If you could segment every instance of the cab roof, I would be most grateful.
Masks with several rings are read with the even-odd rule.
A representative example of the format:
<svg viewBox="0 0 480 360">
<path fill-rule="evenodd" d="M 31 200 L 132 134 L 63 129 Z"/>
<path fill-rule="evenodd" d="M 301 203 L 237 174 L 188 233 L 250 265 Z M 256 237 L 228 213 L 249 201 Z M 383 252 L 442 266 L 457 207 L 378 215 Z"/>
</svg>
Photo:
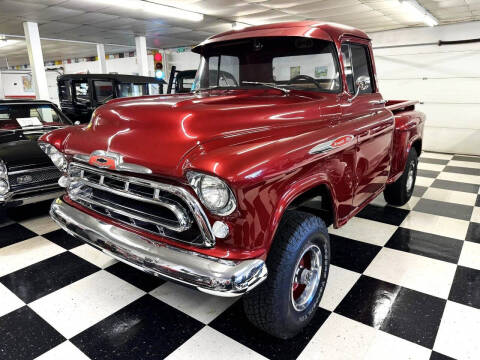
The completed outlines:
<svg viewBox="0 0 480 360">
<path fill-rule="evenodd" d="M 246 38 L 257 37 L 290 36 L 295 36 L 316 38 L 329 41 L 338 41 L 344 36 L 351 36 L 369 40 L 368 34 L 358 29 L 348 26 L 336 23 L 329 22 L 315 21 L 309 21 L 289 22 L 277 23 L 247 27 L 241 30 L 232 30 L 215 35 L 210 37 L 192 49 L 195 52 L 201 53 L 203 46 L 213 43 Z"/>
</svg>

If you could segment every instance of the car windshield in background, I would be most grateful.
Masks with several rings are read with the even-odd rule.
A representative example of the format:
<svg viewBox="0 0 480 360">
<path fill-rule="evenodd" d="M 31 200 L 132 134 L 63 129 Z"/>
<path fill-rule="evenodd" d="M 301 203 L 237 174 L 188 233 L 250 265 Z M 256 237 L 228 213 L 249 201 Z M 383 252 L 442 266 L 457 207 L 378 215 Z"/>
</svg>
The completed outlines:
<svg viewBox="0 0 480 360">
<path fill-rule="evenodd" d="M 51 105 L 45 104 L 0 104 L 0 129 L 12 129 L 51 126 L 58 126 L 70 124 L 69 120 L 54 109 Z"/>
<path fill-rule="evenodd" d="M 336 52 L 334 46 L 331 42 L 315 39 L 300 37 L 269 37 L 265 38 L 245 39 L 207 45 L 202 51 L 203 55 L 193 87 L 194 90 L 213 88 L 238 88 L 255 87 L 268 86 L 272 86 L 290 89 L 325 92 L 337 92 L 341 91 L 341 85 Z"/>
</svg>

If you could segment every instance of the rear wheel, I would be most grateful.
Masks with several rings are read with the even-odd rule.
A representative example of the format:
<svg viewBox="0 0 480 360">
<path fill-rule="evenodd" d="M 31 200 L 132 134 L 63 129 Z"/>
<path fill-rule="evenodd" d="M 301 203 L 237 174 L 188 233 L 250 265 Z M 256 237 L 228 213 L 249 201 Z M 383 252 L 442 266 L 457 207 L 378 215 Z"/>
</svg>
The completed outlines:
<svg viewBox="0 0 480 360">
<path fill-rule="evenodd" d="M 412 147 L 407 158 L 406 165 L 402 176 L 393 183 L 387 185 L 384 191 L 384 196 L 387 203 L 393 205 L 397 206 L 401 206 L 409 201 L 413 193 L 416 178 L 418 161 L 416 149 Z"/>
<path fill-rule="evenodd" d="M 317 309 L 327 281 L 330 259 L 330 249 L 328 233 L 325 223 L 319 218 L 299 211 L 288 211 L 279 227 L 267 260 L 268 277 L 266 281 L 244 296 L 243 301 L 245 313 L 250 321 L 260 329 L 276 337 L 284 339 L 292 337 L 302 330 L 312 319 Z"/>
</svg>

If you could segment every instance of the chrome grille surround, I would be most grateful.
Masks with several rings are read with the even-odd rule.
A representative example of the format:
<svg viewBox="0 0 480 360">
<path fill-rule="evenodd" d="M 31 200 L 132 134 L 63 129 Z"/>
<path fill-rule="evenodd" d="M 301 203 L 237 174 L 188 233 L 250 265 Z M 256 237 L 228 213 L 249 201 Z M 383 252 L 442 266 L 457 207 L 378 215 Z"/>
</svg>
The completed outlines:
<svg viewBox="0 0 480 360">
<path fill-rule="evenodd" d="M 92 210 L 134 227 L 151 233 L 198 246 L 211 247 L 215 246 L 215 240 L 209 220 L 196 198 L 184 188 L 177 186 L 119 174 L 81 163 L 71 162 L 68 168 L 68 173 L 70 184 L 67 191 L 71 199 Z M 116 202 L 114 199 L 133 202 L 137 201 L 141 204 L 158 206 L 159 212 L 163 208 L 175 216 L 175 220 L 147 212 Z M 191 229 L 198 226 L 200 241 L 190 241 L 176 237 L 175 235 Z M 112 196 L 114 200 L 95 197 L 95 191 Z M 146 192 L 134 191 L 135 187 L 147 190 Z M 156 229 L 152 231 L 152 227 Z"/>
</svg>

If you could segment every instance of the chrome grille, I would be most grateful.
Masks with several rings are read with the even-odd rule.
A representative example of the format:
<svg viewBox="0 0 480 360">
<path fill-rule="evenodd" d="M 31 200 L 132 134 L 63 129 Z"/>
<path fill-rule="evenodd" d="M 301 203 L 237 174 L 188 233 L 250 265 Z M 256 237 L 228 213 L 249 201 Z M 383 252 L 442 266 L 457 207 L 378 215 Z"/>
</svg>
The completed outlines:
<svg viewBox="0 0 480 360">
<path fill-rule="evenodd" d="M 53 183 L 57 181 L 61 174 L 59 170 L 54 166 L 48 167 L 33 169 L 17 171 L 10 172 L 8 175 L 8 180 L 11 187 L 27 185 L 33 184 L 37 185 L 43 183 L 51 182 Z"/>
<path fill-rule="evenodd" d="M 200 246 L 213 246 L 214 240 L 208 220 L 195 199 L 183 188 L 167 184 L 159 183 L 139 178 L 121 175 L 112 171 L 102 170 L 85 164 L 71 163 L 68 170 L 70 181 L 68 192 L 71 199 L 92 210 L 121 222 L 148 232 L 180 241 Z"/>
</svg>

